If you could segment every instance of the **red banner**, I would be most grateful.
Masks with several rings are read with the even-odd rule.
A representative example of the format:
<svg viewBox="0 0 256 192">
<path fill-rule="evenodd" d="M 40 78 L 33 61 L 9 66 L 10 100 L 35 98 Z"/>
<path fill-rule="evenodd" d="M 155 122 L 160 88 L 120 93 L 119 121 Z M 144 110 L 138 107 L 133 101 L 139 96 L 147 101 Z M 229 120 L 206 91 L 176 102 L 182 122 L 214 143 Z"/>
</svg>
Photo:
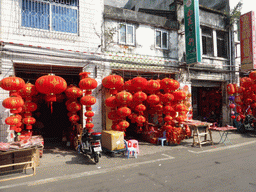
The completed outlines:
<svg viewBox="0 0 256 192">
<path fill-rule="evenodd" d="M 240 16 L 240 32 L 241 60 L 241 71 L 248 71 L 254 69 L 256 69 L 256 55 L 255 36 L 255 16 L 253 11 L 252 11 Z"/>
</svg>

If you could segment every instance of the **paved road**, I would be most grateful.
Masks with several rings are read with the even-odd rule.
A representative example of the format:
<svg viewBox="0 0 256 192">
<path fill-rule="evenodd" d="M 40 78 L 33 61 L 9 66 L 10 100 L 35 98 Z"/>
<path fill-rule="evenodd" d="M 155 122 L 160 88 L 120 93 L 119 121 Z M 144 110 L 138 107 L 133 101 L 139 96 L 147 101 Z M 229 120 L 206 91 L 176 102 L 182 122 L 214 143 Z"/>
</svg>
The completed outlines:
<svg viewBox="0 0 256 192">
<path fill-rule="evenodd" d="M 223 145 L 206 146 L 201 149 L 192 147 L 189 145 L 184 144 L 180 146 L 170 147 L 148 146 L 152 148 L 152 153 L 142 154 L 136 159 L 132 158 L 128 159 L 121 157 L 112 158 L 104 157 L 101 159 L 99 164 L 95 165 L 83 157 L 72 156 L 73 161 L 60 161 L 56 163 L 47 160 L 48 164 L 43 161 L 39 168 L 36 176 L 25 179 L 16 180 L 0 183 L 0 191 L 21 192 L 59 191 L 63 192 L 70 191 L 86 191 L 90 192 L 109 191 L 113 192 L 128 191 L 145 191 L 149 192 L 154 191 L 230 191 L 256 191 L 256 151 L 256 142 L 255 138 L 242 138 L 234 140 L 233 145 Z M 67 154 L 64 159 L 71 155 Z"/>
</svg>

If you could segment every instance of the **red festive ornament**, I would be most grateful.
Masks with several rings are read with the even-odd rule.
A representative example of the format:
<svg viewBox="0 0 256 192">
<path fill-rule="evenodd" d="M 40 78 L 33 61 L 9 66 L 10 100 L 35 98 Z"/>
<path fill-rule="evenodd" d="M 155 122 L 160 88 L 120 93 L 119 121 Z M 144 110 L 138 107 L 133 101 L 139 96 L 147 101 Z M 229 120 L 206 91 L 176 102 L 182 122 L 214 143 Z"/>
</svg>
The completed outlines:
<svg viewBox="0 0 256 192">
<path fill-rule="evenodd" d="M 120 117 L 118 116 L 116 111 L 112 111 L 108 113 L 108 118 L 111 120 L 116 120 Z"/>
<path fill-rule="evenodd" d="M 147 96 L 144 92 L 140 91 L 138 92 L 136 92 L 133 96 L 133 100 L 136 102 L 142 102 L 146 100 L 147 98 Z"/>
<path fill-rule="evenodd" d="M 122 118 L 129 116 L 131 113 L 131 109 L 130 109 L 127 107 L 122 107 L 117 110 L 117 114 Z"/>
<path fill-rule="evenodd" d="M 46 101 L 51 103 L 51 113 L 52 111 L 52 102 L 56 101 L 56 94 L 59 94 L 63 92 L 67 89 L 67 84 L 65 80 L 61 77 L 53 75 L 55 74 L 50 74 L 48 75 L 42 76 L 36 80 L 35 84 L 36 88 L 39 92 L 47 95 L 46 97 Z"/>
<path fill-rule="evenodd" d="M 84 96 L 80 99 L 80 103 L 83 105 L 90 106 L 95 104 L 96 102 L 96 98 L 90 95 L 86 95 Z"/>
<path fill-rule="evenodd" d="M 22 98 L 18 97 L 8 97 L 10 98 L 6 98 L 3 102 L 3 104 L 2 102 L 3 107 L 13 110 L 16 110 L 24 105 L 24 102 Z"/>
<path fill-rule="evenodd" d="M 227 86 L 227 92 L 230 96 L 231 95 L 235 93 L 235 88 L 233 84 L 229 83 Z"/>
<path fill-rule="evenodd" d="M 130 124 L 128 124 L 130 123 L 125 120 L 122 120 L 122 121 L 118 123 L 119 128 L 122 130 L 124 130 L 128 128 Z"/>
<path fill-rule="evenodd" d="M 161 85 L 160 85 L 159 81 L 155 80 L 149 80 L 147 83 L 147 88 L 146 86 L 147 91 L 151 92 L 151 93 L 156 91 L 160 89 Z"/>
<path fill-rule="evenodd" d="M 26 100 L 31 100 L 31 97 L 36 95 L 38 94 L 38 90 L 37 92 L 35 85 L 31 84 L 32 83 L 27 83 L 23 88 L 19 90 L 20 95 L 24 98 L 26 98 Z"/>
<path fill-rule="evenodd" d="M 164 121 L 167 122 L 171 121 L 173 119 L 172 116 L 168 115 L 167 114 L 164 118 Z"/>
<path fill-rule="evenodd" d="M 80 120 L 80 117 L 76 114 L 74 114 L 69 117 L 69 121 L 74 124 L 76 124 L 76 122 Z"/>
<path fill-rule="evenodd" d="M 136 122 L 139 124 L 143 124 L 146 120 L 146 118 L 144 116 L 140 115 L 136 117 Z"/>
<path fill-rule="evenodd" d="M 118 75 L 110 75 L 106 77 L 102 80 L 102 85 L 106 88 L 112 89 L 116 89 L 122 87 L 124 85 L 124 81 L 122 77 Z"/>
<path fill-rule="evenodd" d="M 153 94 L 151 96 L 150 94 L 147 98 L 147 102 L 151 105 L 155 105 L 159 103 L 160 101 L 160 99 L 157 95 Z"/>
<path fill-rule="evenodd" d="M 13 90 L 17 91 L 21 89 L 25 86 L 25 84 L 24 80 L 18 77 L 7 77 L 3 79 L 0 82 L 0 87 L 5 90 L 9 91 L 13 91 Z"/>
<path fill-rule="evenodd" d="M 180 101 L 185 99 L 186 97 L 186 93 L 183 91 L 175 91 L 174 93 L 173 91 L 174 99 Z"/>
<path fill-rule="evenodd" d="M 133 89 L 134 87 L 135 91 L 141 91 L 146 89 L 147 83 L 147 79 L 146 79 L 142 77 L 136 77 L 132 79 L 132 84 L 131 82 Z"/>
<path fill-rule="evenodd" d="M 122 91 L 116 94 L 116 100 L 119 104 L 123 105 L 127 105 L 128 103 L 132 101 L 133 97 L 132 94 L 126 91 Z"/>
<path fill-rule="evenodd" d="M 234 119 L 237 117 L 234 115 L 232 115 L 231 118 Z"/>
<path fill-rule="evenodd" d="M 252 71 L 251 73 L 250 71 L 249 78 L 251 78 L 252 80 L 256 80 L 256 71 Z"/>
<path fill-rule="evenodd" d="M 236 105 L 233 103 L 228 106 L 232 109 L 235 108 Z"/>
<path fill-rule="evenodd" d="M 81 106 L 77 101 L 74 101 L 70 102 L 67 106 L 67 110 L 69 111 L 76 112 L 81 110 Z"/>
<path fill-rule="evenodd" d="M 94 112 L 90 111 L 87 111 L 87 113 L 86 111 L 84 115 L 87 117 L 93 117 L 94 116 Z"/>
<path fill-rule="evenodd" d="M 170 93 L 167 93 L 163 95 L 163 102 L 167 103 L 167 104 L 173 101 L 174 99 L 174 95 Z"/>
<path fill-rule="evenodd" d="M 164 106 L 163 113 L 166 114 L 170 114 L 170 112 L 174 111 L 174 108 L 172 107 L 173 106 L 168 105 Z"/>
<path fill-rule="evenodd" d="M 188 110 L 186 105 L 182 104 L 178 104 L 175 106 L 175 110 L 178 112 L 182 112 L 183 111 L 187 112 Z"/>
<path fill-rule="evenodd" d="M 116 96 L 112 96 L 108 98 L 105 100 L 105 103 L 108 108 L 109 107 L 114 108 L 118 106 L 117 103 Z"/>
<path fill-rule="evenodd" d="M 26 117 L 24 118 L 23 119 L 23 123 L 26 124 L 26 129 L 31 130 L 32 129 L 32 125 L 36 122 L 36 119 L 32 117 Z"/>
<path fill-rule="evenodd" d="M 140 104 L 135 107 L 135 111 L 140 112 L 142 112 L 146 110 L 146 106 L 142 104 Z"/>
<path fill-rule="evenodd" d="M 247 77 L 244 77 L 240 79 L 240 85 L 245 88 L 250 87 L 251 87 L 252 83 L 253 85 L 253 80 L 251 78 Z"/>
<path fill-rule="evenodd" d="M 27 100 L 23 106 L 24 110 L 24 111 L 28 111 L 32 112 L 36 110 L 37 108 L 37 104 L 33 102 L 28 101 Z"/>
<path fill-rule="evenodd" d="M 67 98 L 71 99 L 75 99 L 81 97 L 82 97 L 83 93 L 81 89 L 73 85 L 70 85 L 65 91 L 65 93 L 67 97 Z"/>
<path fill-rule="evenodd" d="M 89 77 L 84 77 L 86 78 L 81 79 L 79 83 L 79 87 L 84 90 L 86 89 L 87 90 L 91 90 L 96 88 L 97 86 L 97 82 L 96 80 Z"/>
<path fill-rule="evenodd" d="M 9 125 L 10 125 L 10 130 L 15 130 L 16 126 L 20 121 L 21 120 L 17 117 L 13 115 L 11 115 L 11 116 L 6 118 L 5 121 L 6 124 Z"/>
</svg>

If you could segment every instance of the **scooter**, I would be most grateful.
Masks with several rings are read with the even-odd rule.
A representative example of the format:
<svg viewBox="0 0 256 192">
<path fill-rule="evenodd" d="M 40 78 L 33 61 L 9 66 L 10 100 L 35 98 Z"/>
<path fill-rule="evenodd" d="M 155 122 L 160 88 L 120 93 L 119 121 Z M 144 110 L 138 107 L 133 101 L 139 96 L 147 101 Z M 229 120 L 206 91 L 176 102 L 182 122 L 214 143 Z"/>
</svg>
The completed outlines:
<svg viewBox="0 0 256 192">
<path fill-rule="evenodd" d="M 78 146 L 78 152 L 90 156 L 91 159 L 94 159 L 95 163 L 98 163 L 101 156 L 102 149 L 101 144 L 101 132 L 96 132 L 88 133 L 86 129 L 84 129 L 82 135 L 81 142 Z"/>
<path fill-rule="evenodd" d="M 244 120 L 239 129 L 242 133 L 245 133 L 247 131 L 252 131 L 256 132 L 256 118 L 254 118 L 254 116 L 247 114 L 249 115 L 246 115 Z"/>
</svg>

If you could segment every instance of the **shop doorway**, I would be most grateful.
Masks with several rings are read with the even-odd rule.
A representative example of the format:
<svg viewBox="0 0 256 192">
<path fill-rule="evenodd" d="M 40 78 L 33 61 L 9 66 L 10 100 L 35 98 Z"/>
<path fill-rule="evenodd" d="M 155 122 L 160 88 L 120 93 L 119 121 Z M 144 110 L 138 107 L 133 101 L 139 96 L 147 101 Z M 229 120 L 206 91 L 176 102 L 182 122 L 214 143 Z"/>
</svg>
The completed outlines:
<svg viewBox="0 0 256 192">
<path fill-rule="evenodd" d="M 32 115 L 38 122 L 34 125 L 32 130 L 37 134 L 41 134 L 45 141 L 46 146 L 52 142 L 56 143 L 61 143 L 64 134 L 69 135 L 69 132 L 72 131 L 72 125 L 67 116 L 68 111 L 65 104 L 67 100 L 64 93 L 62 93 L 62 96 L 59 100 L 57 97 L 57 102 L 52 103 L 53 110 L 51 113 L 51 108 L 49 103 L 46 103 L 44 99 L 44 95 L 39 93 L 35 99 L 38 107 L 36 111 Z M 65 79 L 68 85 L 72 84 L 78 86 L 80 80 L 79 73 L 83 71 L 81 67 L 62 67 L 58 66 L 38 65 L 14 64 L 15 74 L 18 77 L 22 78 L 26 83 L 29 82 L 35 85 L 35 81 L 40 77 L 47 74 L 52 73 L 61 77 Z M 39 128 L 35 125 L 39 123 Z M 82 111 L 80 111 L 80 116 L 81 117 Z M 82 117 L 79 123 L 83 122 L 82 121 Z"/>
<path fill-rule="evenodd" d="M 222 110 L 222 94 L 221 87 L 192 87 L 192 97 L 193 115 L 193 119 L 195 119 L 203 121 L 214 122 L 218 122 L 218 124 L 221 124 Z"/>
</svg>

